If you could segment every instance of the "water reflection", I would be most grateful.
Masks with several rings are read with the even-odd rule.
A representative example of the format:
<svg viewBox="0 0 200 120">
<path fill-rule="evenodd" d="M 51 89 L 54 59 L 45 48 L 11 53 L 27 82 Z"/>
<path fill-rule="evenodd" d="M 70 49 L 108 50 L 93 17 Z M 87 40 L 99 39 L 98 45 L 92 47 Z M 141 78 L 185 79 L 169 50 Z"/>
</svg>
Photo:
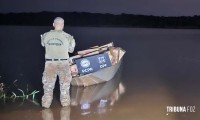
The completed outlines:
<svg viewBox="0 0 200 120">
<path fill-rule="evenodd" d="M 72 91 L 73 99 L 71 109 L 70 118 L 73 120 L 79 120 L 83 119 L 92 120 L 103 119 L 108 120 L 182 120 L 199 120 L 200 116 L 199 112 L 200 100 L 199 94 L 200 62 L 199 63 L 200 56 L 199 52 L 200 50 L 199 41 L 200 35 L 200 31 L 189 29 L 185 30 L 181 29 L 156 29 L 134 28 L 106 28 L 84 27 L 67 27 L 67 31 L 75 35 L 78 45 L 76 49 L 77 51 L 94 45 L 107 43 L 112 39 L 115 45 L 123 47 L 128 52 L 124 58 L 124 69 L 122 77 L 126 87 L 126 91 L 122 98 L 120 94 L 117 101 L 117 95 L 113 95 L 115 99 L 113 103 L 108 99 L 107 101 L 106 93 L 98 92 L 90 97 L 90 101 L 81 101 L 83 92 L 86 91 L 81 88 L 77 91 Z M 21 81 L 20 86 L 25 86 L 20 88 L 26 88 L 26 84 L 23 83 L 28 83 L 33 90 L 42 90 L 41 77 L 44 62 L 43 56 L 44 52 L 41 47 L 39 37 L 38 35 L 49 29 L 49 27 L 27 26 L 1 26 L 0 32 L 3 42 L 2 46 L 3 50 L 0 51 L 1 55 L 0 63 L 2 63 L 0 68 L 1 74 L 0 80 L 4 80 L 8 84 L 12 83 L 16 78 Z M 37 106 L 25 100 L 23 106 L 18 107 L 18 102 L 10 103 L 6 102 L 6 105 L 0 102 L 0 120 L 41 120 L 42 118 L 41 112 L 42 110 L 41 106 Z M 166 106 L 170 105 L 194 105 L 198 108 L 196 113 L 174 113 L 166 114 Z M 60 104 L 59 99 L 54 99 L 51 110 L 53 111 L 54 119 L 60 119 Z M 109 112 L 112 111 L 112 113 L 100 118 L 92 113 L 101 113 L 101 115 Z M 24 47 L 19 48 L 23 43 L 27 43 L 27 38 L 29 38 L 29 43 Z M 84 110 L 80 108 L 83 103 L 86 105 L 82 108 L 89 108 Z M 8 36 L 7 32 L 16 34 Z M 12 42 L 17 39 L 16 43 L 12 45 Z M 11 55 L 14 60 L 9 60 Z M 36 99 L 40 101 L 40 95 Z M 95 96 L 104 96 L 98 98 Z M 88 115 L 94 115 L 89 118 Z M 7 53 L 9 50 L 9 56 Z M 101 105 L 98 107 L 101 101 Z"/>
<path fill-rule="evenodd" d="M 72 118 L 75 114 L 76 117 L 85 116 L 91 117 L 90 115 L 98 114 L 99 115 L 103 115 L 111 111 L 112 111 L 113 107 L 116 103 L 120 99 L 121 95 L 125 93 L 125 87 L 122 81 L 121 80 L 121 69 L 120 69 L 112 80 L 108 82 L 96 85 L 85 87 L 71 87 L 71 106 L 67 107 L 55 108 L 43 109 L 42 112 L 42 119 L 45 120 L 54 120 L 56 117 L 56 120 L 59 118 L 59 113 L 60 115 L 60 120 L 70 120 L 70 112 L 75 110 L 70 110 L 72 109 L 76 109 L 77 113 L 72 113 Z M 57 111 L 58 109 L 58 113 Z"/>
<path fill-rule="evenodd" d="M 74 106 L 78 107 L 80 110 L 80 114 L 84 116 L 91 114 L 104 114 L 107 112 L 112 110 L 112 106 L 119 100 L 121 95 L 124 93 L 125 93 L 125 88 L 122 81 L 121 80 L 121 71 L 119 70 L 115 77 L 110 81 L 106 83 L 95 85 L 87 87 L 72 87 L 71 101 L 71 105 Z"/>
<path fill-rule="evenodd" d="M 70 120 L 70 113 L 71 109 L 70 106 L 66 106 L 68 107 L 64 107 L 60 108 L 60 120 Z M 53 112 L 50 108 L 48 109 L 43 109 L 42 112 L 42 119 L 45 120 L 54 120 L 54 116 Z"/>
</svg>

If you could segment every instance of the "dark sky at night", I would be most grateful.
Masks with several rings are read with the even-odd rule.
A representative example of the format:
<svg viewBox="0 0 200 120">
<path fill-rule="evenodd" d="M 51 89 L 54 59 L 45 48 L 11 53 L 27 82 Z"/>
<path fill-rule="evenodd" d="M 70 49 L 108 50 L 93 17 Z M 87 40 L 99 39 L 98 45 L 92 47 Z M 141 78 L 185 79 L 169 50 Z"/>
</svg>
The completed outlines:
<svg viewBox="0 0 200 120">
<path fill-rule="evenodd" d="M 122 13 L 135 14 L 152 15 L 173 16 L 187 16 L 200 15 L 200 0 L 1 0 L 0 7 L 0 12 L 2 13 L 15 12 L 36 12 L 45 11 L 66 12 L 70 12 L 74 11 L 81 12 L 102 13 L 107 13 L 118 14 Z"/>
</svg>

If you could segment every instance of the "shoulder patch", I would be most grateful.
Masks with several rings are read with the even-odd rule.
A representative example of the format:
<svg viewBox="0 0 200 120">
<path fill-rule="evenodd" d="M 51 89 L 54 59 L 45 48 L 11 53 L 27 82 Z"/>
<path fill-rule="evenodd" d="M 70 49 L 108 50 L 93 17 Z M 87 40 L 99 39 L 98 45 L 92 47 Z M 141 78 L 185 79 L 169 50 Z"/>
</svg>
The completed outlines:
<svg viewBox="0 0 200 120">
<path fill-rule="evenodd" d="M 44 37 L 48 34 L 50 33 L 48 32 L 44 32 L 46 33 L 42 34 L 42 37 Z"/>
<path fill-rule="evenodd" d="M 64 35 L 67 37 L 71 37 L 73 36 L 65 32 L 63 32 L 63 36 Z"/>
</svg>

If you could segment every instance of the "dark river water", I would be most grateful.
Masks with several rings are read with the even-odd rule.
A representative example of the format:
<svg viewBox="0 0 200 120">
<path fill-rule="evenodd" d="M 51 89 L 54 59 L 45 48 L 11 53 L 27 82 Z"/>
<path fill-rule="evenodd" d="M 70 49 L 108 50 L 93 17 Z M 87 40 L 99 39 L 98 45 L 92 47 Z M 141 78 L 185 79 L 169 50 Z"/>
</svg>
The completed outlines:
<svg viewBox="0 0 200 120">
<path fill-rule="evenodd" d="M 0 26 L 0 83 L 5 83 L 6 86 L 12 85 L 16 79 L 17 87 L 28 93 L 35 90 L 40 91 L 35 97 L 34 101 L 31 99 L 16 99 L 15 101 L 9 100 L 0 100 L 0 120 L 20 120 L 24 119 L 29 120 L 115 120 L 200 120 L 200 34 L 200 30 L 186 29 L 162 29 L 140 28 L 115 28 L 75 27 L 65 27 L 65 31 L 74 36 L 77 44 L 75 51 L 81 50 L 93 46 L 106 44 L 113 41 L 115 45 L 121 47 L 127 51 L 123 59 L 123 63 L 115 77 L 110 81 L 106 83 L 88 87 L 71 87 L 71 97 L 72 101 L 70 107 L 61 107 L 59 100 L 59 91 L 58 80 L 54 92 L 54 99 L 50 109 L 43 109 L 41 106 L 41 97 L 43 93 L 41 78 L 44 67 L 44 49 L 41 45 L 40 34 L 50 30 L 53 27 L 25 26 Z M 187 112 L 171 112 L 166 108 L 170 106 L 187 107 Z M 22 94 L 16 88 L 15 93 Z"/>
</svg>

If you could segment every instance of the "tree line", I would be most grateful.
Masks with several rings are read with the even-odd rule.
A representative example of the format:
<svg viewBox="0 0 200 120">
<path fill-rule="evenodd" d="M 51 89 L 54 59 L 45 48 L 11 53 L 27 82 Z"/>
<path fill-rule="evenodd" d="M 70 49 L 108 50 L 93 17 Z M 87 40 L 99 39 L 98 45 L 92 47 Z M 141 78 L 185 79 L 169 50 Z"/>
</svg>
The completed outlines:
<svg viewBox="0 0 200 120">
<path fill-rule="evenodd" d="M 5 14 L 1 13 L 0 16 L 0 25 L 18 25 L 39 26 L 51 26 L 54 18 L 58 16 L 63 17 L 65 20 L 65 25 L 70 26 L 85 26 L 106 27 L 141 27 L 160 28 L 195 28 L 199 29 L 200 27 L 200 15 L 188 16 L 167 17 L 161 16 L 146 15 L 142 15 L 126 14 L 124 13 L 117 15 L 112 14 L 108 13 L 98 13 L 76 12 L 40 12 L 38 13 L 9 13 Z"/>
</svg>

